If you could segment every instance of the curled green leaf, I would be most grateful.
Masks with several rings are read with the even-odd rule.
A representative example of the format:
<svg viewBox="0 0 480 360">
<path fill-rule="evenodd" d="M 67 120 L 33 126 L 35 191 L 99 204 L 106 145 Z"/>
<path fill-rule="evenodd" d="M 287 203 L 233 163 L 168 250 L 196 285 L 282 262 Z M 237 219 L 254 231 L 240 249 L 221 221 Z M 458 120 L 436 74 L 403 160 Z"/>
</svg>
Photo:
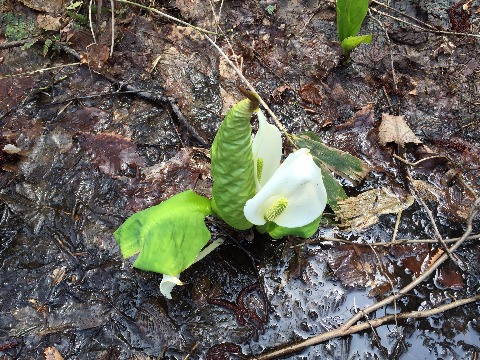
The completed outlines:
<svg viewBox="0 0 480 360">
<path fill-rule="evenodd" d="M 256 94 L 248 93 L 249 98 L 241 101 L 232 107 L 226 115 L 217 133 L 211 148 L 211 169 L 214 182 L 212 192 L 212 207 L 215 213 L 231 226 L 242 231 L 249 228 L 253 225 L 245 217 L 243 211 L 245 203 L 255 195 L 255 189 L 254 162 L 252 152 L 251 128 L 250 121 L 252 113 L 258 109 L 259 102 Z"/>
</svg>

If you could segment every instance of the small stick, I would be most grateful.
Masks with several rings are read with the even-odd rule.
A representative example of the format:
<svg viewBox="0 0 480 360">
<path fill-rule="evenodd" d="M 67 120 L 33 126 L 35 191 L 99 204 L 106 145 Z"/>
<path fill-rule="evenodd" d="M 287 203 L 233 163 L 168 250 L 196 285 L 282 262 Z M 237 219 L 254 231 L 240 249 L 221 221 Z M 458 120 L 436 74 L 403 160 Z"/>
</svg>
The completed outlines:
<svg viewBox="0 0 480 360">
<path fill-rule="evenodd" d="M 96 38 L 95 32 L 93 27 L 92 12 L 92 6 L 93 0 L 90 0 L 88 12 L 89 18 L 89 22 L 91 33 L 92 33 L 93 41 L 95 44 L 97 43 Z M 98 12 L 98 9 L 97 10 Z"/>
<path fill-rule="evenodd" d="M 407 160 L 396 154 L 393 154 L 393 158 L 394 157 L 399 160 L 405 164 L 415 167 L 421 163 L 429 160 L 438 158 L 449 159 L 445 156 L 441 155 L 435 155 L 425 158 L 419 160 L 413 163 Z"/>
<path fill-rule="evenodd" d="M 124 3 L 140 7 L 141 8 L 151 11 L 168 19 L 172 20 L 181 24 L 192 28 L 202 33 L 217 35 L 217 33 L 212 31 L 207 30 L 193 25 L 174 17 L 158 10 L 157 9 L 146 6 L 127 0 L 115 0 L 118 2 Z"/>
<path fill-rule="evenodd" d="M 353 316 L 337 329 L 318 335 L 285 347 L 255 356 L 250 357 L 249 360 L 262 360 L 273 359 L 302 350 L 310 346 L 316 345 L 330 339 L 355 333 L 367 329 L 372 325 L 379 326 L 388 321 L 394 320 L 394 315 L 389 315 L 385 317 L 372 320 L 368 323 L 363 323 L 355 325 L 362 317 L 371 313 L 378 309 L 388 305 L 409 292 L 426 279 L 444 262 L 450 257 L 444 253 L 422 274 L 396 293 L 384 299 L 364 308 Z M 427 317 L 480 299 L 480 294 L 474 297 L 457 301 L 430 310 L 409 312 L 396 314 L 397 319 L 414 318 Z M 467 227 L 461 238 L 460 238 L 448 249 L 452 253 L 457 250 L 471 233 L 473 228 L 473 219 L 480 213 L 480 198 L 477 198 L 472 207 L 470 215 L 467 221 Z"/>
<path fill-rule="evenodd" d="M 421 196 L 417 192 L 415 188 L 411 174 L 409 168 L 407 168 L 407 175 L 410 183 L 409 187 L 412 194 L 415 198 L 422 206 L 426 212 L 429 218 L 433 228 L 435 236 L 440 243 L 443 248 L 450 258 L 456 263 L 457 263 L 455 259 L 452 255 L 447 245 L 444 241 L 439 231 L 432 213 L 431 211 Z"/>
<path fill-rule="evenodd" d="M 397 17 L 395 17 L 384 12 L 371 8 L 372 11 L 384 16 L 388 17 L 394 20 L 405 23 L 415 28 L 419 29 L 423 31 L 430 32 L 438 34 L 452 35 L 457 36 L 466 36 L 471 37 L 480 38 L 480 35 L 477 34 L 463 33 L 449 31 L 439 30 L 435 30 L 428 28 L 424 28 L 404 20 Z M 119 1 L 121 0 L 116 0 Z"/>
<path fill-rule="evenodd" d="M 211 38 L 205 35 L 205 38 L 210 42 L 233 69 L 237 74 L 241 80 L 245 83 L 249 90 L 253 92 L 257 93 L 255 89 L 251 84 L 244 76 L 223 51 Z M 264 107 L 274 120 L 276 124 L 282 131 L 292 145 L 296 146 L 294 142 L 290 135 L 274 113 L 261 97 L 259 96 L 260 103 Z"/>
<path fill-rule="evenodd" d="M 114 0 L 111 0 L 111 43 L 110 52 L 110 56 L 111 58 L 113 54 L 114 44 L 114 35 L 115 23 L 114 4 Z"/>
</svg>

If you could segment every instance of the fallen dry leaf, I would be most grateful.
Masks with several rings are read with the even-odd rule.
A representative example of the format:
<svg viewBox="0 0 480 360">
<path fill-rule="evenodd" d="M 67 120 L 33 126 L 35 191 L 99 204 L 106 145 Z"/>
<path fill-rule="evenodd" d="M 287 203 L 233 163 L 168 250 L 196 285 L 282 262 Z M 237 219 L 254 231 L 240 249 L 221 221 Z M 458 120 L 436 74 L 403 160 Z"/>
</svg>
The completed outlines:
<svg viewBox="0 0 480 360">
<path fill-rule="evenodd" d="M 56 17 L 46 14 L 40 14 L 38 15 L 37 16 L 37 23 L 40 28 L 47 31 L 57 31 L 63 28 L 63 21 L 62 17 Z"/>
<path fill-rule="evenodd" d="M 410 272 L 417 278 L 421 273 L 425 271 L 425 267 L 429 265 L 428 264 L 431 258 L 430 252 L 431 252 L 430 246 L 424 243 L 420 244 L 408 245 L 403 244 L 390 247 L 389 251 L 394 260 L 400 263 L 404 268 Z"/>
<path fill-rule="evenodd" d="M 391 261 L 388 259 L 386 250 L 383 248 L 374 249 L 368 245 L 354 244 L 342 244 L 328 251 L 328 264 L 332 270 L 346 288 L 370 287 L 369 296 L 376 296 L 390 290 L 393 279 L 393 270 Z"/>
<path fill-rule="evenodd" d="M 395 116 L 383 113 L 382 116 L 382 121 L 379 128 L 379 138 L 380 144 L 384 146 L 388 143 L 393 142 L 401 146 L 403 146 L 408 143 L 420 144 L 422 143 L 416 136 L 405 121 L 404 116 Z"/>
<path fill-rule="evenodd" d="M 91 160 L 102 172 L 111 176 L 119 175 L 121 171 L 125 171 L 129 167 L 137 168 L 144 165 L 144 161 L 136 152 L 136 144 L 129 139 L 110 133 L 106 133 L 94 134 L 79 132 L 77 138 L 81 147 L 92 155 Z"/>
<path fill-rule="evenodd" d="M 39 11 L 51 13 L 62 13 L 65 9 L 67 2 L 66 0 L 47 0 L 49 1 L 43 0 L 20 0 L 24 5 L 32 9 Z"/>
<path fill-rule="evenodd" d="M 390 188 L 378 188 L 369 190 L 355 197 L 351 197 L 347 199 L 337 202 L 340 208 L 336 213 L 341 222 L 341 227 L 349 227 L 355 230 L 363 230 L 379 221 L 378 216 L 382 214 L 395 214 L 406 209 L 414 203 L 414 196 L 408 195 L 404 199 L 394 193 Z"/>
<path fill-rule="evenodd" d="M 80 62 L 83 64 L 88 64 L 89 67 L 96 69 L 101 69 L 109 59 L 109 49 L 107 46 L 99 44 L 92 44 L 86 47 L 86 52 L 82 52 L 80 55 Z"/>
<path fill-rule="evenodd" d="M 45 360 L 62 360 L 64 359 L 59 352 L 55 347 L 49 347 L 44 350 L 45 358 Z"/>
</svg>

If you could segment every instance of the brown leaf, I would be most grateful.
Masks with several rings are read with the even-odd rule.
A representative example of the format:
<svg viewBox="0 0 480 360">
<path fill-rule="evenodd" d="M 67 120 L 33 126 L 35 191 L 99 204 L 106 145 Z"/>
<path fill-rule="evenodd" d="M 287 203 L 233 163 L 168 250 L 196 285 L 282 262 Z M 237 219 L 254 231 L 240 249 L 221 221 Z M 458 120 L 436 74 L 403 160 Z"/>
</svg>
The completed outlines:
<svg viewBox="0 0 480 360">
<path fill-rule="evenodd" d="M 343 227 L 349 227 L 356 230 L 362 230 L 378 222 L 379 215 L 384 214 L 395 214 L 406 209 L 413 204 L 414 200 L 413 196 L 407 194 L 405 198 L 401 198 L 388 188 L 378 188 L 369 190 L 355 197 L 351 197 L 342 201 L 338 202 L 340 209 L 336 212 L 337 216 L 341 219 Z"/>
<path fill-rule="evenodd" d="M 346 288 L 370 287 L 371 289 L 369 296 L 376 296 L 391 289 L 391 282 L 394 274 L 389 272 L 393 265 L 387 257 L 386 249 L 381 248 L 373 250 L 370 246 L 357 244 L 343 244 L 331 249 L 328 254 L 328 262 L 330 267 L 335 274 Z"/>
<path fill-rule="evenodd" d="M 413 245 L 395 245 L 390 248 L 390 253 L 394 258 L 395 260 L 400 261 L 404 268 L 410 271 L 416 277 L 420 275 L 423 272 L 426 265 L 431 260 L 430 251 L 430 247 L 426 244 L 415 244 Z"/>
<path fill-rule="evenodd" d="M 442 289 L 461 290 L 464 288 L 464 283 L 462 275 L 455 266 L 451 262 L 447 262 L 447 263 L 443 265 L 438 269 L 437 268 L 436 274 L 434 279 L 436 286 Z"/>
<path fill-rule="evenodd" d="M 144 165 L 144 161 L 136 152 L 136 144 L 129 139 L 115 134 L 109 133 L 92 134 L 80 132 L 77 137 L 81 147 L 92 155 L 91 160 L 103 173 L 113 176 L 119 175 L 121 171 L 125 171 L 129 167 L 135 168 Z"/>
<path fill-rule="evenodd" d="M 45 348 L 44 352 L 45 356 L 45 360 L 62 360 L 64 359 L 59 352 L 55 347 L 47 347 L 49 348 Z"/>
<path fill-rule="evenodd" d="M 37 23 L 40 28 L 47 31 L 56 31 L 60 30 L 63 26 L 63 18 L 61 17 L 56 17 L 46 14 L 41 14 L 37 15 Z"/>
<path fill-rule="evenodd" d="M 19 76 L 14 78 L 8 78 L 0 79 L 0 111 L 6 112 L 15 107 L 23 100 L 28 96 L 30 88 L 34 87 L 34 82 L 31 77 L 23 76 Z"/>
<path fill-rule="evenodd" d="M 58 117 L 55 124 L 60 126 L 64 129 L 71 133 L 84 132 L 91 132 L 97 124 L 107 120 L 109 115 L 101 109 L 93 107 L 84 107 L 80 108 L 73 112 L 66 112 L 62 114 Z"/>
<path fill-rule="evenodd" d="M 84 64 L 88 64 L 89 67 L 96 69 L 100 69 L 104 66 L 107 61 L 109 57 L 109 49 L 107 46 L 99 44 L 92 44 L 86 47 L 86 52 L 82 52 L 80 55 L 80 62 Z"/>
<path fill-rule="evenodd" d="M 314 104 L 319 105 L 321 104 L 323 99 L 322 92 L 321 88 L 313 83 L 308 83 L 300 88 L 299 93 L 300 96 L 303 101 L 310 104 Z"/>
<path fill-rule="evenodd" d="M 383 113 L 382 116 L 382 122 L 379 128 L 379 138 L 380 144 L 384 146 L 388 143 L 393 142 L 401 146 L 403 146 L 407 143 L 421 144 L 421 142 L 409 127 L 404 118 L 404 116 L 395 116 Z"/>
</svg>

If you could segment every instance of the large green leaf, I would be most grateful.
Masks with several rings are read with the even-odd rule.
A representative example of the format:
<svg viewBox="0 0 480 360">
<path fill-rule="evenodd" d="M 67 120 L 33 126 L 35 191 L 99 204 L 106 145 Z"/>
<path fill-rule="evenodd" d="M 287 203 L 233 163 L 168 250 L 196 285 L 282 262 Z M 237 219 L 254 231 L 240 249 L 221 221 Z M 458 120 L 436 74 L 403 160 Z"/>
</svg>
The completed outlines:
<svg viewBox="0 0 480 360">
<path fill-rule="evenodd" d="M 134 267 L 148 271 L 152 271 L 169 275 L 177 275 L 190 266 L 195 260 L 198 254 L 208 241 L 210 237 L 210 233 L 204 222 L 205 217 L 212 213 L 210 200 L 189 190 L 178 194 L 160 204 L 136 213 L 130 217 L 115 231 L 114 236 L 119 244 L 123 257 L 128 258 L 140 252 L 134 263 Z"/>
<path fill-rule="evenodd" d="M 337 0 L 336 6 L 337 20 L 337 26 L 338 34 L 340 42 L 341 42 L 348 37 L 352 37 L 357 35 L 360 29 L 362 23 L 367 13 L 369 0 Z"/>
<path fill-rule="evenodd" d="M 353 36 L 345 38 L 341 43 L 341 46 L 344 54 L 348 54 L 350 52 L 355 48 L 362 43 L 370 44 L 372 40 L 372 35 L 364 35 L 362 36 Z"/>
<path fill-rule="evenodd" d="M 226 115 L 217 133 L 211 148 L 211 171 L 214 182 L 212 190 L 212 207 L 215 213 L 231 226 L 240 230 L 244 230 L 253 226 L 245 217 L 243 211 L 245 203 L 255 195 L 254 159 L 253 161 L 250 118 L 253 112 L 258 109 L 258 99 L 254 93 L 250 94 L 251 99 L 244 99 L 232 107 Z"/>
</svg>

